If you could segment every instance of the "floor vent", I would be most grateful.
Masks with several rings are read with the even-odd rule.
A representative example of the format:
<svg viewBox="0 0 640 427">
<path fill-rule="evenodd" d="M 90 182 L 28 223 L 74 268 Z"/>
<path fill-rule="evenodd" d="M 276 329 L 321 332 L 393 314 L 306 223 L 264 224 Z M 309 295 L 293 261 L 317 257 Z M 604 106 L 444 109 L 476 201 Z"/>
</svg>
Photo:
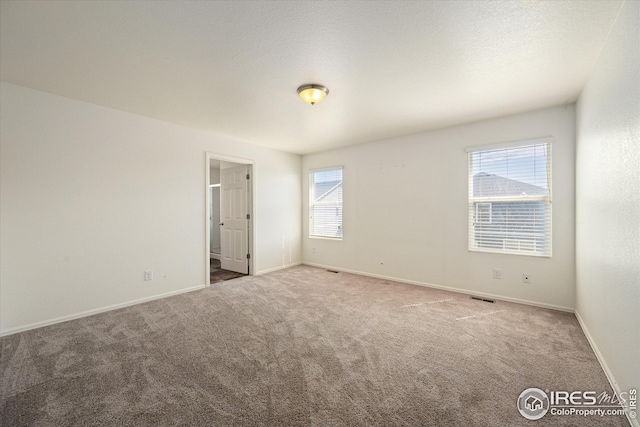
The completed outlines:
<svg viewBox="0 0 640 427">
<path fill-rule="evenodd" d="M 493 300 L 484 298 L 475 296 L 471 296 L 471 299 L 487 302 L 492 303 L 496 302 Z"/>
<path fill-rule="evenodd" d="M 339 271 L 333 270 L 326 270 L 327 272 L 334 273 L 339 273 Z"/>
</svg>

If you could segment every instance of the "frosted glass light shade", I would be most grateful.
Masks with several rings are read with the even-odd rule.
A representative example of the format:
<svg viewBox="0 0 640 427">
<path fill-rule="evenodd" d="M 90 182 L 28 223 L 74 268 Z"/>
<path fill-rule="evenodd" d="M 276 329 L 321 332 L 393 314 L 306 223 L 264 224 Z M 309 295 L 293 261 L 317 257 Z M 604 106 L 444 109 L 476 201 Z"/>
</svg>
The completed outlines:
<svg viewBox="0 0 640 427">
<path fill-rule="evenodd" d="M 298 93 L 304 101 L 312 105 L 322 101 L 328 94 L 329 90 L 325 86 L 313 84 L 308 84 L 306 85 L 300 86 L 297 90 Z"/>
</svg>

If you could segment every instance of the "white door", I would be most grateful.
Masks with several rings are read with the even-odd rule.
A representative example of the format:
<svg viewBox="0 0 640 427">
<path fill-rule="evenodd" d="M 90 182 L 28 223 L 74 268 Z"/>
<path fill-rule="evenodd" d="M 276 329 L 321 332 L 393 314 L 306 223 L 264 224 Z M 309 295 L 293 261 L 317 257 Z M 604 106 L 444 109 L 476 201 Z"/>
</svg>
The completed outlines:
<svg viewBox="0 0 640 427">
<path fill-rule="evenodd" d="M 248 167 L 245 165 L 221 170 L 221 269 L 248 274 L 248 221 L 247 217 L 248 211 Z"/>
</svg>

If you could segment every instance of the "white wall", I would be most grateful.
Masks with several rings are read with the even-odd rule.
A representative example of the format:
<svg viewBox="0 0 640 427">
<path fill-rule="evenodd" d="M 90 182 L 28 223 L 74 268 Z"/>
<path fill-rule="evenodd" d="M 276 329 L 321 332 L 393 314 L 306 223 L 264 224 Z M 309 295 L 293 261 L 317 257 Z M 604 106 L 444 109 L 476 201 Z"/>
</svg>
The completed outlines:
<svg viewBox="0 0 640 427">
<path fill-rule="evenodd" d="M 0 219 L 0 333 L 6 333 L 57 319 L 205 285 L 205 241 L 206 151 L 254 160 L 254 179 L 257 202 L 255 207 L 256 271 L 264 271 L 300 261 L 300 163 L 300 157 L 142 117 L 9 84 L 2 83 L 0 89 L 1 214 Z M 148 283 L 143 280 L 144 270 L 153 270 L 156 278 Z"/>
<path fill-rule="evenodd" d="M 577 278 L 576 311 L 611 379 L 617 382 L 622 391 L 628 391 L 631 387 L 640 388 L 640 61 L 640 3 L 628 1 L 624 4 L 596 65 L 579 99 L 577 111 Z"/>
<path fill-rule="evenodd" d="M 570 105 L 413 135 L 303 156 L 303 257 L 306 263 L 458 289 L 480 294 L 529 301 L 544 305 L 573 309 L 575 287 L 574 206 L 575 108 Z M 553 258 L 544 258 L 480 253 L 467 251 L 468 173 L 467 146 L 513 141 L 545 136 L 555 136 L 553 148 Z M 344 241 L 308 238 L 308 169 L 344 165 Z M 492 279 L 492 268 L 502 268 L 502 280 Z M 522 273 L 531 274 L 531 284 L 522 283 Z"/>
</svg>

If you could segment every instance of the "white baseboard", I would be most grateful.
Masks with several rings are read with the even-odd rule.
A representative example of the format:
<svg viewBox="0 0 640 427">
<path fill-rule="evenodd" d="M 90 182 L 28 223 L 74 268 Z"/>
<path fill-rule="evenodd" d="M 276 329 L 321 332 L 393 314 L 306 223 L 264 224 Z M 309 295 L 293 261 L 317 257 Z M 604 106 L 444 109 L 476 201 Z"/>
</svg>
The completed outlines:
<svg viewBox="0 0 640 427">
<path fill-rule="evenodd" d="M 25 331 L 51 325 L 77 319 L 117 309 L 139 304 L 176 295 L 203 289 L 207 286 L 205 284 L 188 288 L 134 300 L 123 303 L 116 304 L 92 310 L 85 311 L 71 315 L 56 318 L 44 321 L 32 323 L 26 325 L 5 330 L 0 332 L 0 337 L 6 336 Z"/>
<path fill-rule="evenodd" d="M 302 264 L 302 262 L 294 262 L 296 263 L 287 264 L 280 266 L 272 268 L 261 270 L 255 273 L 255 275 L 261 275 L 281 270 L 292 267 L 297 266 Z"/>
<path fill-rule="evenodd" d="M 574 312 L 579 324 L 581 327 L 605 374 L 614 392 L 619 396 L 621 395 L 622 391 L 619 386 L 607 364 L 595 341 L 591 335 L 586 325 L 578 311 L 576 309 Z M 632 427 L 640 427 L 640 423 L 638 418 L 631 418 L 625 409 L 625 413 Z"/>
<path fill-rule="evenodd" d="M 501 295 L 486 293 L 460 288 L 456 288 L 429 283 L 370 273 L 324 265 L 306 262 L 301 264 L 354 274 L 386 280 L 415 285 L 438 289 L 464 294 L 500 300 L 556 310 L 573 313 L 575 312 L 573 308 L 544 303 L 516 298 L 508 297 Z"/>
</svg>

